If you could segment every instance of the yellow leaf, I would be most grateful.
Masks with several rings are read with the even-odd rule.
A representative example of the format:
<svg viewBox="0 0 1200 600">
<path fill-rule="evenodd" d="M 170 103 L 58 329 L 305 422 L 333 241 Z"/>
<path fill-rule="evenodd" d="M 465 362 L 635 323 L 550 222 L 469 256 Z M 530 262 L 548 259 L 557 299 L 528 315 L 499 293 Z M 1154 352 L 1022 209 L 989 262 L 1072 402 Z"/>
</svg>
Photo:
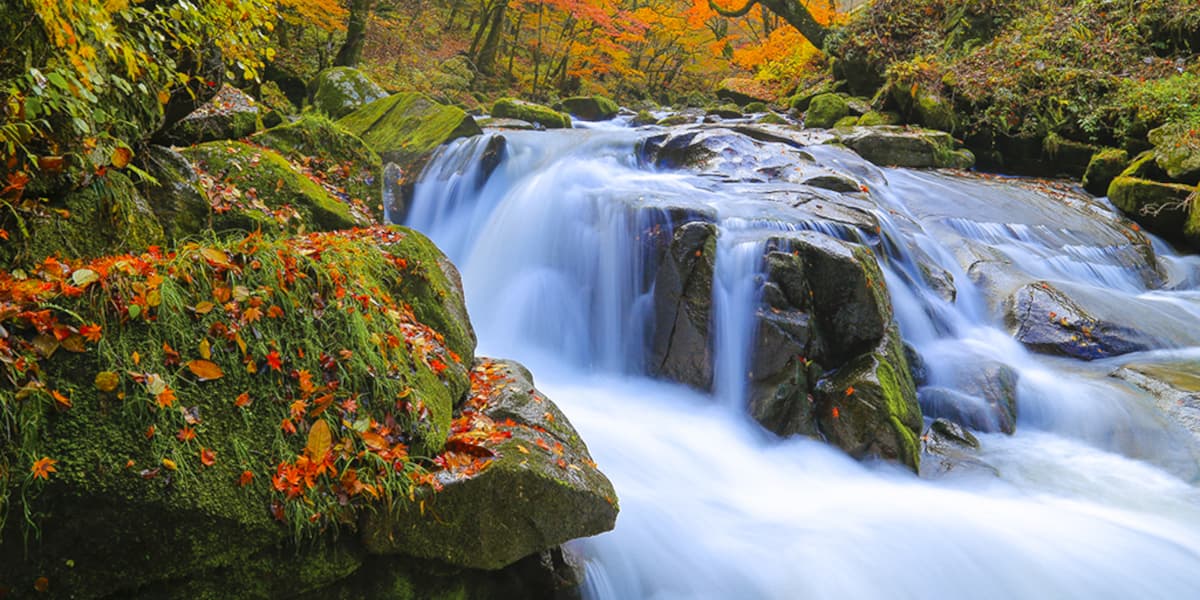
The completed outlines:
<svg viewBox="0 0 1200 600">
<path fill-rule="evenodd" d="M 177 464 L 172 460 L 167 458 L 163 458 L 161 462 L 163 466 L 169 470 L 173 471 L 177 470 Z"/>
<path fill-rule="evenodd" d="M 224 374 L 221 368 L 216 364 L 208 360 L 193 360 L 187 363 L 188 369 L 201 381 L 213 380 L 221 378 Z"/>
<path fill-rule="evenodd" d="M 95 376 L 94 380 L 94 384 L 97 389 L 103 392 L 111 392 L 115 390 L 119 383 L 119 377 L 117 373 L 109 371 L 102 371 Z"/>
<path fill-rule="evenodd" d="M 195 313 L 201 315 L 206 314 L 210 312 L 215 308 L 215 303 L 204 301 L 197 304 L 193 309 Z"/>
<path fill-rule="evenodd" d="M 232 266 L 226 253 L 220 250 L 211 248 L 203 248 L 199 251 L 203 257 L 210 262 L 219 266 L 228 267 Z"/>
<path fill-rule="evenodd" d="M 129 148 L 123 147 L 119 147 L 114 150 L 111 159 L 112 166 L 121 169 L 128 165 L 132 157 L 133 153 Z"/>
<path fill-rule="evenodd" d="M 210 343 L 206 337 L 199 345 L 199 350 L 200 354 L 203 359 L 207 360 L 211 359 L 211 347 Z"/>
<path fill-rule="evenodd" d="M 329 426 L 325 420 L 319 419 L 311 426 L 308 436 L 305 451 L 309 458 L 315 463 L 319 463 L 323 461 L 332 445 L 332 435 Z"/>
</svg>

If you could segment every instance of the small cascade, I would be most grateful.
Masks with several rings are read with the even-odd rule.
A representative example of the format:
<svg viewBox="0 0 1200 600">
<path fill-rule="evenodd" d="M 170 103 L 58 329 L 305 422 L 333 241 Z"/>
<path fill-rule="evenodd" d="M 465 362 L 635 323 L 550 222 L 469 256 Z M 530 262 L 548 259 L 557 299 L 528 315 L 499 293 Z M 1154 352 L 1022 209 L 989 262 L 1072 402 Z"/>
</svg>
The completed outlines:
<svg viewBox="0 0 1200 600">
<path fill-rule="evenodd" d="M 1200 263 L 1126 229 L 1106 205 L 1043 184 L 874 167 L 842 148 L 736 139 L 715 154 L 719 172 L 687 167 L 689 155 L 672 155 L 670 165 L 656 163 L 646 147 L 656 128 L 599 127 L 589 130 L 492 134 L 454 142 L 433 158 L 417 186 L 405 222 L 431 236 L 460 267 L 482 354 L 512 357 L 527 363 L 581 433 L 620 496 L 622 511 L 615 531 L 571 544 L 586 558 L 586 597 L 598 600 L 648 598 L 1184 598 L 1200 588 L 1200 457 L 1147 395 L 1108 374 L 1128 361 L 1200 356 Z M 817 440 L 771 436 L 746 415 L 746 395 L 763 306 L 764 253 L 804 231 L 869 247 L 878 259 L 903 340 L 922 365 L 916 381 L 926 416 L 989 411 L 982 386 L 1001 381 L 1018 406 L 1013 435 L 1001 434 L 1002 422 L 980 422 L 982 447 L 947 472 L 919 478 L 885 464 L 859 463 Z M 673 237 L 684 223 L 700 223 L 715 230 L 711 299 L 710 339 L 712 390 L 702 391 L 649 378 L 648 356 L 656 328 L 656 285 L 662 285 Z M 1070 310 L 1096 339 L 1065 340 L 1059 357 L 1028 350 Z M 867 192 L 846 195 L 800 183 L 816 173 L 835 188 L 847 180 Z M 1118 356 L 1104 334 L 1148 351 Z M 715 128 L 696 137 L 712 147 L 735 132 Z"/>
</svg>

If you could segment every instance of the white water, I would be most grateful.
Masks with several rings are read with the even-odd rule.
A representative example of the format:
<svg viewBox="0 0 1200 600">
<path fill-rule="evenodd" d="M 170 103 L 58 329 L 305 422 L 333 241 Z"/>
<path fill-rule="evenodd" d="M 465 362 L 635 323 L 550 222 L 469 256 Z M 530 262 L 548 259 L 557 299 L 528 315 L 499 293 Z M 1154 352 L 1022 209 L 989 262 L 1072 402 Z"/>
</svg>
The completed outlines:
<svg viewBox="0 0 1200 600">
<path fill-rule="evenodd" d="M 973 286 L 955 256 L 968 239 L 1002 252 L 1031 277 L 1118 290 L 1132 301 L 1171 303 L 1196 314 L 1197 261 L 1168 255 L 1169 291 L 1152 291 L 1115 264 L 1121 249 L 1091 246 L 1065 212 L 1049 211 L 1016 187 L 870 167 L 840 149 L 810 148 L 817 161 L 857 175 L 872 188 L 884 236 L 892 241 L 884 269 L 904 336 L 929 362 L 931 383 L 952 385 L 956 372 L 982 360 L 999 360 L 1020 373 L 1020 419 L 1016 435 L 986 434 L 975 464 L 934 479 L 921 479 L 885 464 L 857 464 L 832 447 L 804 439 L 781 440 L 765 433 L 741 412 L 746 356 L 753 335 L 754 281 L 764 238 L 801 227 L 837 234 L 838 227 L 803 222 L 803 216 L 710 178 L 638 167 L 634 147 L 640 134 L 630 129 L 509 134 L 508 155 L 489 178 L 477 172 L 481 140 L 460 141 L 437 158 L 418 187 L 408 223 L 429 234 L 461 268 L 482 354 L 513 357 L 530 365 L 543 388 L 570 418 L 617 489 L 622 508 L 615 531 L 573 544 L 587 559 L 586 595 L 592 599 L 681 598 L 1200 598 L 1200 501 L 1194 456 L 1180 445 L 1145 398 L 1106 374 L 1113 366 L 1030 355 L 1006 334 L 985 291 Z M 669 204 L 711 214 L 720 229 L 714 291 L 716 398 L 641 376 L 651 316 L 646 239 L 671 226 Z M 955 277 L 958 299 L 947 303 L 920 281 L 920 263 L 935 263 Z"/>
</svg>

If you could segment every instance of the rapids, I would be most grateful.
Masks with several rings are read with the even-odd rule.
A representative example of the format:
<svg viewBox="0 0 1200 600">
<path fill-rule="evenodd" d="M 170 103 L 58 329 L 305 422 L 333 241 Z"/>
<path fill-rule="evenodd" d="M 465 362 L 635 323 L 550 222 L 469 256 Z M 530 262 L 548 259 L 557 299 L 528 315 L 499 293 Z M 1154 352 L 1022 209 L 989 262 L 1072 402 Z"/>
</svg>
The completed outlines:
<svg viewBox="0 0 1200 600">
<path fill-rule="evenodd" d="M 1163 418 L 1147 395 L 1108 374 L 1124 362 L 1199 353 L 1200 285 L 1200 262 L 1155 241 L 1164 278 L 1156 281 L 1123 238 L 1107 204 L 1025 181 L 876 168 L 845 149 L 825 145 L 802 148 L 820 168 L 849 177 L 869 190 L 877 233 L 823 220 L 771 197 L 802 186 L 756 172 L 743 146 L 731 147 L 718 172 L 650 167 L 642 157 L 642 141 L 660 129 L 610 127 L 547 132 L 503 132 L 508 144 L 494 171 L 487 173 L 487 136 L 456 141 L 434 157 L 417 186 L 405 222 L 429 235 L 460 267 L 482 355 L 511 357 L 526 363 L 580 432 L 620 496 L 621 511 L 615 531 L 571 544 L 586 561 L 585 596 L 593 599 L 682 598 L 1200 598 L 1200 467 L 1191 438 Z M 883 463 L 856 463 L 835 448 L 807 439 L 780 439 L 765 432 L 744 413 L 747 361 L 754 333 L 755 283 L 766 238 L 802 228 L 874 245 L 880 258 L 902 334 L 928 364 L 928 384 L 954 388 L 957 371 L 983 360 L 1006 364 L 1020 375 L 1016 435 L 980 434 L 981 451 L 944 469 L 926 455 L 921 477 Z M 713 215 L 719 231 L 714 290 L 715 382 L 712 396 L 646 377 L 643 366 L 652 322 L 652 273 L 642 237 L 667 226 L 679 206 Z M 1153 351 L 1088 362 L 1029 353 L 1005 328 L 1002 298 L 1020 282 L 1045 281 L 1097 300 L 1143 325 L 1158 343 Z M 933 267 L 953 278 L 956 294 L 950 298 L 920 275 Z M 794 144 L 744 141 L 757 152 L 786 156 L 799 151 Z"/>
</svg>

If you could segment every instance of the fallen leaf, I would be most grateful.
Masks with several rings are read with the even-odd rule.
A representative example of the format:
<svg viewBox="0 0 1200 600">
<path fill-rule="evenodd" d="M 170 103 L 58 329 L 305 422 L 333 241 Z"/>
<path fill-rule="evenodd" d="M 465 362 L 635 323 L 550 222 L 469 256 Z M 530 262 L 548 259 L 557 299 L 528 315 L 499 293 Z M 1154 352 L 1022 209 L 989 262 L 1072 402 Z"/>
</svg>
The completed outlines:
<svg viewBox="0 0 1200 600">
<path fill-rule="evenodd" d="M 206 360 L 211 360 L 211 345 L 207 338 L 204 338 L 199 345 L 199 351 L 202 358 Z"/>
<path fill-rule="evenodd" d="M 35 590 L 40 593 L 44 593 L 48 591 L 49 587 L 49 582 L 48 578 L 44 577 L 39 577 L 35 580 L 34 585 Z"/>
<path fill-rule="evenodd" d="M 206 466 L 206 467 L 214 465 L 216 461 L 216 455 L 214 451 L 208 448 L 202 448 L 200 452 L 200 458 L 202 465 Z"/>
<path fill-rule="evenodd" d="M 235 406 L 242 408 L 248 406 L 251 402 L 248 392 L 244 392 L 239 394 L 235 400 Z"/>
<path fill-rule="evenodd" d="M 110 163 L 115 167 L 119 169 L 125 168 L 129 163 L 133 154 L 129 148 L 123 147 L 119 147 L 113 150 Z"/>
<path fill-rule="evenodd" d="M 162 466 L 169 470 L 174 471 L 178 468 L 176 463 L 172 460 L 164 457 L 161 461 Z"/>
<path fill-rule="evenodd" d="M 224 376 L 222 369 L 216 364 L 208 360 L 193 360 L 187 363 L 188 369 L 196 376 L 199 381 L 206 381 L 218 379 Z"/>
<path fill-rule="evenodd" d="M 332 435 L 329 426 L 325 420 L 317 420 L 310 429 L 307 440 L 305 451 L 310 460 L 316 463 L 322 463 L 332 445 Z"/>
<path fill-rule="evenodd" d="M 74 405 L 72 402 L 67 396 L 56 390 L 52 390 L 51 394 L 58 408 L 65 410 L 70 408 Z"/>
<path fill-rule="evenodd" d="M 94 380 L 94 384 L 97 389 L 103 392 L 113 392 L 119 384 L 119 376 L 117 373 L 109 371 L 102 371 L 95 376 Z"/>
<path fill-rule="evenodd" d="M 253 481 L 254 475 L 250 470 L 244 470 L 240 476 L 238 482 L 239 487 L 244 487 L 248 485 Z"/>
<path fill-rule="evenodd" d="M 71 277 L 73 284 L 77 287 L 84 288 L 100 279 L 99 275 L 96 271 L 86 268 L 82 268 L 73 272 Z"/>
<path fill-rule="evenodd" d="M 194 307 L 193 311 L 197 314 L 204 315 L 202 314 L 207 314 L 213 310 L 217 306 L 213 303 L 208 301 L 204 301 L 199 303 Z"/>
<path fill-rule="evenodd" d="M 59 461 L 47 457 L 44 457 L 34 462 L 31 468 L 32 475 L 36 478 L 40 478 L 46 480 L 50 479 L 48 474 L 58 472 L 54 466 Z"/>
</svg>

